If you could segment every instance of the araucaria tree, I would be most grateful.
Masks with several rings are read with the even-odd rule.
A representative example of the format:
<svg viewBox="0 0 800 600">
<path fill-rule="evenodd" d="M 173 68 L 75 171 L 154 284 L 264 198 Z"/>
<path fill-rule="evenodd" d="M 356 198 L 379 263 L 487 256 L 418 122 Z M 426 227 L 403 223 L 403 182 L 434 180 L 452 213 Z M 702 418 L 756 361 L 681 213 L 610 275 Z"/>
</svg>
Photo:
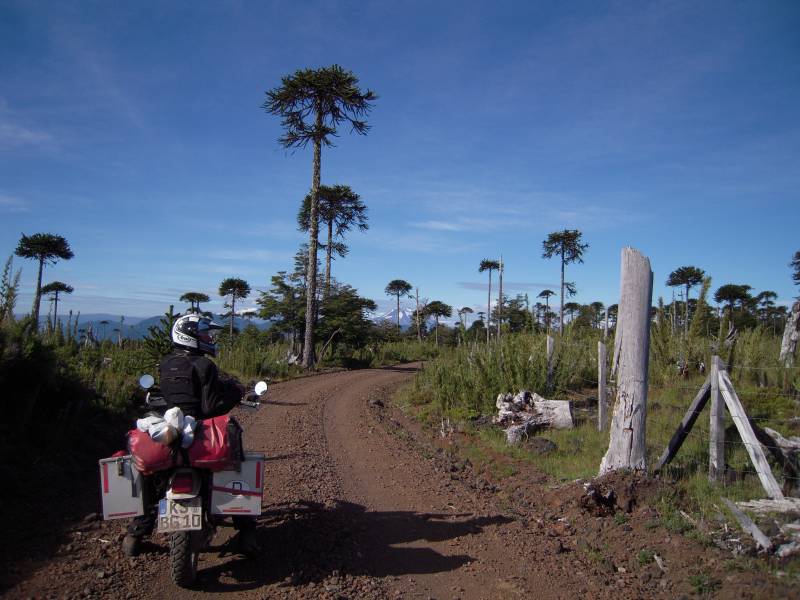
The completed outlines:
<svg viewBox="0 0 800 600">
<path fill-rule="evenodd" d="M 64 294 L 69 294 L 73 293 L 74 289 L 73 287 L 65 283 L 58 281 L 54 281 L 42 287 L 41 292 L 43 294 L 52 294 L 54 305 L 54 312 L 52 328 L 55 332 L 58 328 L 58 304 L 59 294 L 66 293 Z"/>
<path fill-rule="evenodd" d="M 348 247 L 340 239 L 353 227 L 357 227 L 361 231 L 366 231 L 369 227 L 368 223 L 367 208 L 359 196 L 349 186 L 343 185 L 329 186 L 321 185 L 318 192 L 318 206 L 317 215 L 320 223 L 324 223 L 327 229 L 327 242 L 324 246 L 326 251 L 325 285 L 323 297 L 327 297 L 330 291 L 331 271 L 331 262 L 333 254 L 343 257 L 348 253 Z M 311 194 L 307 194 L 304 200 L 298 215 L 298 223 L 301 231 L 310 231 Z"/>
<path fill-rule="evenodd" d="M 800 285 L 800 250 L 795 252 L 790 265 L 793 269 L 792 278 L 796 285 Z"/>
<path fill-rule="evenodd" d="M 200 313 L 200 303 L 203 302 L 207 303 L 211 300 L 208 295 L 204 293 L 198 292 L 186 292 L 178 299 L 182 302 L 188 302 L 190 305 L 190 311 Z"/>
<path fill-rule="evenodd" d="M 395 295 L 397 299 L 397 310 L 396 314 L 398 333 L 400 330 L 400 308 L 399 304 L 401 296 L 408 296 L 412 288 L 411 284 L 404 280 L 397 279 L 392 281 L 385 287 L 385 293 L 388 295 Z"/>
<path fill-rule="evenodd" d="M 16 255 L 25 258 L 36 259 L 39 264 L 36 289 L 32 313 L 35 325 L 38 329 L 43 271 L 45 263 L 55 264 L 58 259 L 70 260 L 74 255 L 65 237 L 48 233 L 37 233 L 30 236 L 23 234 L 15 251 Z"/>
<path fill-rule="evenodd" d="M 704 271 L 694 266 L 682 266 L 670 273 L 666 283 L 670 287 L 685 286 L 685 298 L 684 333 L 688 335 L 689 321 L 689 293 L 691 288 L 701 284 L 705 275 Z"/>
<path fill-rule="evenodd" d="M 322 146 L 333 146 L 331 138 L 337 136 L 337 127 L 346 123 L 354 133 L 365 135 L 370 128 L 364 119 L 369 113 L 377 96 L 371 90 L 361 91 L 358 86 L 359 80 L 354 74 L 337 65 L 323 68 L 298 70 L 293 74 L 282 78 L 281 85 L 267 92 L 263 108 L 269 113 L 281 117 L 284 133 L 278 141 L 285 148 L 305 148 L 310 142 L 313 146 L 313 161 L 311 195 L 309 213 L 309 284 L 306 290 L 306 320 L 303 365 L 306 369 L 314 366 L 315 309 L 317 268 L 318 224 L 318 196 L 320 187 Z"/>
<path fill-rule="evenodd" d="M 550 233 L 547 238 L 543 243 L 543 258 L 551 258 L 559 255 L 561 264 L 561 284 L 560 305 L 559 322 L 560 326 L 559 333 L 563 335 L 564 321 L 565 265 L 575 262 L 583 263 L 583 253 L 588 248 L 588 244 L 581 244 L 582 233 L 577 230 L 566 230 Z"/>
<path fill-rule="evenodd" d="M 750 293 L 751 286 L 742 284 L 726 284 L 717 289 L 714 295 L 714 299 L 718 304 L 727 303 L 729 311 L 729 317 L 733 323 L 734 317 L 734 311 L 736 302 L 743 306 L 751 297 Z"/>
<path fill-rule="evenodd" d="M 487 302 L 487 320 L 486 327 L 487 343 L 489 342 L 490 336 L 490 329 L 489 324 L 491 312 L 491 298 L 492 276 L 492 270 L 500 270 L 500 261 L 488 259 L 483 259 L 479 266 L 479 272 L 489 271 L 488 297 Z"/>
<path fill-rule="evenodd" d="M 429 316 L 433 316 L 435 320 L 435 343 L 438 347 L 438 340 L 439 318 L 443 317 L 448 318 L 452 316 L 452 307 L 440 301 L 436 300 L 428 303 L 426 307 L 426 314 Z"/>
<path fill-rule="evenodd" d="M 537 297 L 545 299 L 545 324 L 546 330 L 549 334 L 550 327 L 549 314 L 550 313 L 549 306 L 549 298 L 556 294 L 552 290 L 546 289 L 539 293 Z"/>
<path fill-rule="evenodd" d="M 219 295 L 223 297 L 230 297 L 230 334 L 232 337 L 233 333 L 235 313 L 235 303 L 237 299 L 245 299 L 250 293 L 251 289 L 249 285 L 245 280 L 238 278 L 227 278 L 221 282 L 219 289 Z"/>
</svg>

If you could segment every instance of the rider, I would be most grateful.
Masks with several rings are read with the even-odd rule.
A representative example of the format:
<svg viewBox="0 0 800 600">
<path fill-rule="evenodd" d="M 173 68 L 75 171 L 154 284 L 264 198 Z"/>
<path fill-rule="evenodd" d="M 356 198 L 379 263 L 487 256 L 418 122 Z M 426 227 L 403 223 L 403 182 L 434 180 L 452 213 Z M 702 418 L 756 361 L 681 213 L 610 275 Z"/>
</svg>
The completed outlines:
<svg viewBox="0 0 800 600">
<path fill-rule="evenodd" d="M 223 327 L 203 315 L 191 313 L 178 318 L 173 325 L 171 333 L 173 351 L 160 362 L 160 387 L 168 407 L 178 406 L 184 414 L 200 419 L 213 417 L 226 414 L 241 401 L 245 388 L 232 378 L 220 378 L 217 365 L 205 355 L 216 356 L 215 332 Z M 155 506 L 151 504 L 144 515 L 135 518 L 128 527 L 128 531 L 123 541 L 123 550 L 129 556 L 139 555 L 142 537 L 152 532 L 156 521 Z M 255 535 L 255 522 L 252 517 L 233 516 L 233 524 L 238 533 L 239 550 L 250 557 L 260 552 Z M 147 488 L 153 489 L 153 482 L 147 484 L 148 476 L 145 480 Z"/>
</svg>

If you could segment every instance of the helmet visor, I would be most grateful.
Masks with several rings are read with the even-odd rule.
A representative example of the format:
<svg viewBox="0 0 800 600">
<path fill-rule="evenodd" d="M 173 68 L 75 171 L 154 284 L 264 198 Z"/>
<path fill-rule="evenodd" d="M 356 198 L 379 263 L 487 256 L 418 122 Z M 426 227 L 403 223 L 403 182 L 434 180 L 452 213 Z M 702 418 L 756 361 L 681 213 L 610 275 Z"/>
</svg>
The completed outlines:
<svg viewBox="0 0 800 600">
<path fill-rule="evenodd" d="M 204 319 L 197 322 L 197 330 L 198 338 L 208 342 L 213 342 L 215 339 L 218 331 L 222 329 L 222 325 L 209 320 Z"/>
</svg>

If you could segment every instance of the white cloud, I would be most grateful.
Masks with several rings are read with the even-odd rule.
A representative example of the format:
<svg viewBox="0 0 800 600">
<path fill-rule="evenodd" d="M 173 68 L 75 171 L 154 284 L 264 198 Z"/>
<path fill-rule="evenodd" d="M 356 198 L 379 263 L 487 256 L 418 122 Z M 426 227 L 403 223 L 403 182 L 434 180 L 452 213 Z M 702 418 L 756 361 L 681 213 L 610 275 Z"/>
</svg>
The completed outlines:
<svg viewBox="0 0 800 600">
<path fill-rule="evenodd" d="M 23 147 L 51 147 L 55 139 L 50 134 L 44 131 L 30 128 L 13 122 L 6 117 L 0 115 L 0 150 L 4 150 L 17 149 Z"/>
<path fill-rule="evenodd" d="M 0 212 L 15 213 L 27 212 L 29 209 L 28 203 L 17 197 L 12 196 L 0 193 Z"/>
</svg>

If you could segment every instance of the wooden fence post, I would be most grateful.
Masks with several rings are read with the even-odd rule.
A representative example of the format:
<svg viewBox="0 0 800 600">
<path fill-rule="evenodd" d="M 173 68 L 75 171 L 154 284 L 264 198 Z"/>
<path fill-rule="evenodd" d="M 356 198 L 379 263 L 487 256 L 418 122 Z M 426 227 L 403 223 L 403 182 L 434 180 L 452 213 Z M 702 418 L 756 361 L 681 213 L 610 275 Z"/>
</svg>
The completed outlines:
<svg viewBox="0 0 800 600">
<path fill-rule="evenodd" d="M 710 397 L 711 381 L 710 373 L 694 398 L 681 422 L 668 443 L 654 469 L 654 474 L 659 473 L 663 468 L 667 464 L 672 460 L 687 437 L 702 410 Z"/>
<path fill-rule="evenodd" d="M 617 391 L 611 425 L 609 446 L 600 466 L 599 475 L 618 469 L 646 471 L 645 425 L 648 378 L 649 350 L 653 277 L 649 259 L 633 248 L 627 247 L 622 250 L 621 263 L 621 295 L 618 312 L 613 360 L 612 374 L 615 378 Z"/>
<path fill-rule="evenodd" d="M 549 333 L 546 337 L 546 355 L 547 363 L 546 384 L 548 392 L 552 391 L 553 383 L 553 366 L 554 344 L 554 339 Z"/>
<path fill-rule="evenodd" d="M 607 350 L 604 342 L 598 340 L 598 431 L 605 430 L 607 419 L 607 402 L 606 379 L 606 362 Z"/>
<path fill-rule="evenodd" d="M 711 384 L 710 431 L 709 468 L 709 481 L 719 483 L 723 482 L 725 469 L 725 440 L 724 417 L 725 404 L 720 393 L 719 378 L 721 359 L 715 354 L 712 358 L 711 371 Z"/>
<path fill-rule="evenodd" d="M 779 500 L 784 498 L 781 488 L 775 479 L 760 443 L 751 426 L 748 418 L 729 377 L 728 372 L 720 369 L 718 378 L 720 390 L 735 425 L 740 435 L 764 489 L 770 498 Z"/>
</svg>

